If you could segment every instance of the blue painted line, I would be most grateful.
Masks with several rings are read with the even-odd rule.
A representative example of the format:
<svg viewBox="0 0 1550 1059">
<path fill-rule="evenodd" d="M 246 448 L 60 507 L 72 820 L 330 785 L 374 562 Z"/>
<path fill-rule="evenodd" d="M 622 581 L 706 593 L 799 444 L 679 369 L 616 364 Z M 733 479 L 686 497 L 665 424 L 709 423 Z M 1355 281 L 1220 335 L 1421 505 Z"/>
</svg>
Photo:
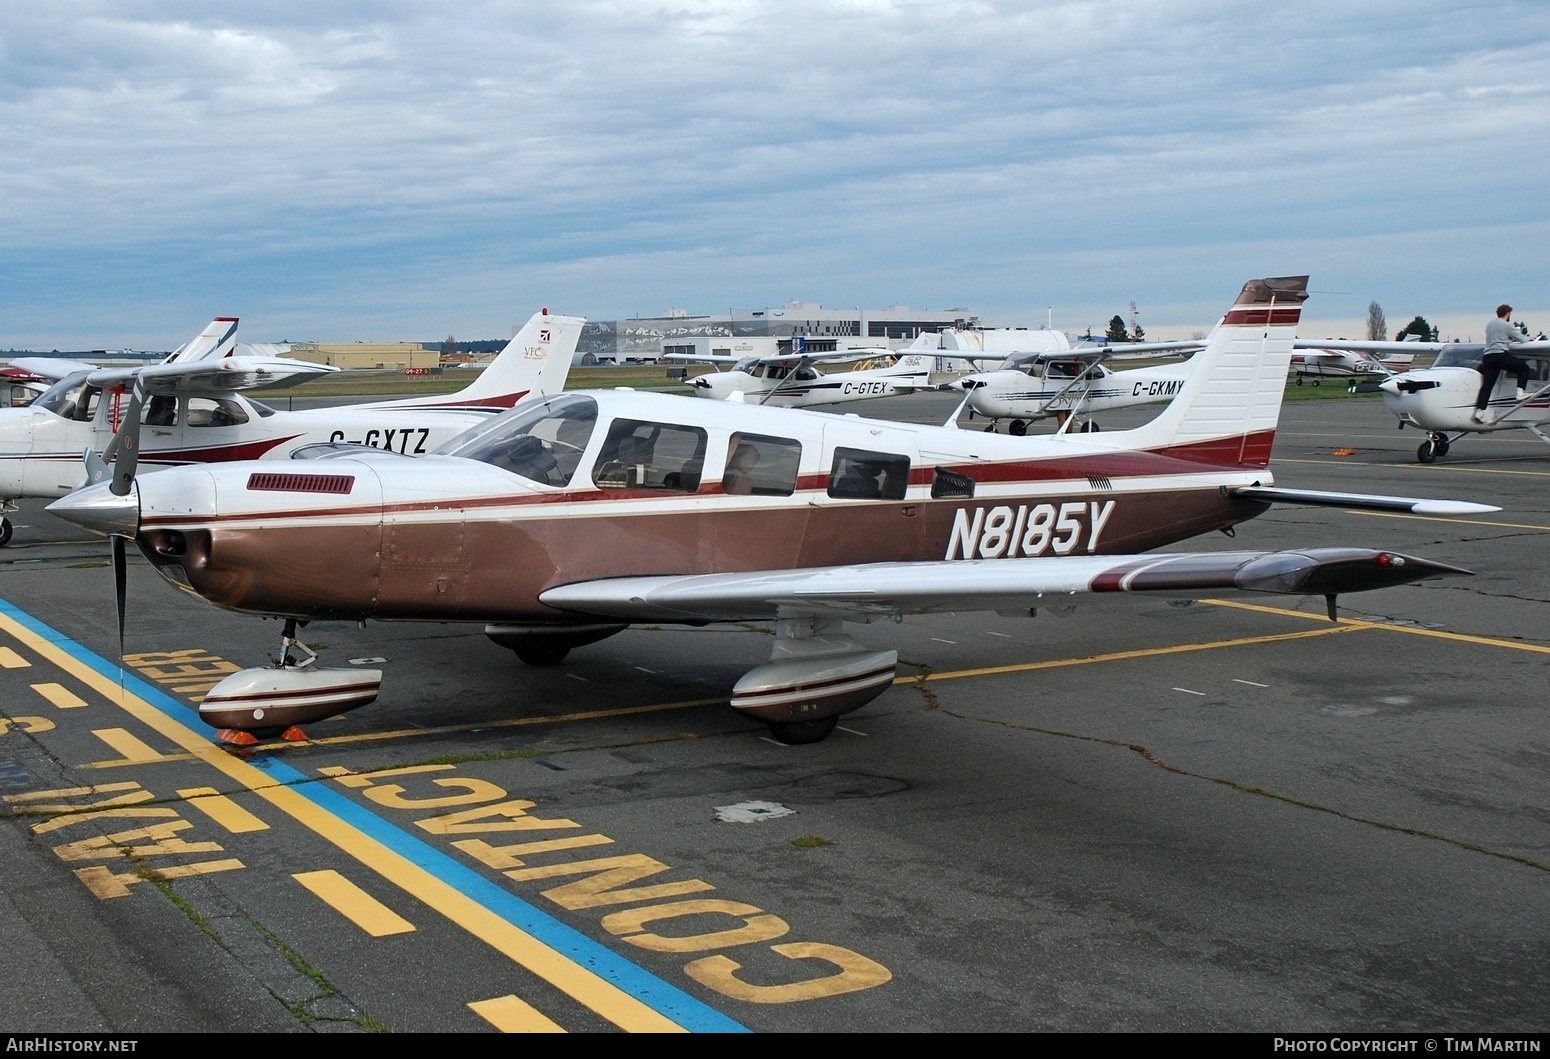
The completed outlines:
<svg viewBox="0 0 1550 1059">
<path fill-rule="evenodd" d="M 246 761 L 323 809 L 433 875 L 451 887 L 691 1032 L 752 1032 L 739 1023 L 507 891 L 427 843 L 393 825 L 328 786 L 273 757 L 257 756 Z M 224 751 L 225 746 L 200 730 L 207 727 L 191 707 L 176 700 L 120 666 L 106 660 L 0 598 L 0 611 L 105 677 L 122 681 L 124 688 Z"/>
</svg>

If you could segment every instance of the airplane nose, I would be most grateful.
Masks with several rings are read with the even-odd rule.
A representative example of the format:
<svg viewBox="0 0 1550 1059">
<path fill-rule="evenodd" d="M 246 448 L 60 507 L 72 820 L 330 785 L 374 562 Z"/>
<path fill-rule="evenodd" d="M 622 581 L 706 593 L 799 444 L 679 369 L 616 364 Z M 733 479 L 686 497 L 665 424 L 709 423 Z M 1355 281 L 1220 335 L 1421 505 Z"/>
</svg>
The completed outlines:
<svg viewBox="0 0 1550 1059">
<path fill-rule="evenodd" d="M 1383 392 L 1397 397 L 1400 394 L 1399 383 L 1397 379 L 1390 377 L 1379 384 L 1378 388 Z"/>
<path fill-rule="evenodd" d="M 980 388 L 986 385 L 985 381 L 974 377 L 968 377 L 957 381 L 957 386 L 966 392 Z"/>
<path fill-rule="evenodd" d="M 140 503 L 138 485 L 134 484 L 126 495 L 116 495 L 111 490 L 111 482 L 105 481 L 76 490 L 50 504 L 45 509 L 55 515 L 84 528 L 110 535 L 133 537 L 138 534 L 140 517 Z"/>
</svg>

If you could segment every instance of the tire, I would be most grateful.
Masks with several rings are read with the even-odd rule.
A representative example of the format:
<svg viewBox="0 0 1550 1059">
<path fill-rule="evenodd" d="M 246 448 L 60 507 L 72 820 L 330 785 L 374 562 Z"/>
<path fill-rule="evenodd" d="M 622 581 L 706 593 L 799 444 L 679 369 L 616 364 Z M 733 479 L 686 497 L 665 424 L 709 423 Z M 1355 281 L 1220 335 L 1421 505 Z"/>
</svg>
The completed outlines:
<svg viewBox="0 0 1550 1059">
<path fill-rule="evenodd" d="M 1437 455 L 1439 458 L 1445 456 L 1449 453 L 1451 445 L 1447 438 L 1439 438 Z"/>
<path fill-rule="evenodd" d="M 830 717 L 817 720 L 796 722 L 770 722 L 766 725 L 773 737 L 780 742 L 789 745 L 803 745 L 817 743 L 828 737 L 837 725 L 838 717 Z"/>
<path fill-rule="evenodd" d="M 551 666 L 561 663 L 568 655 L 571 648 L 567 645 L 530 643 L 510 648 L 524 664 L 535 666 Z"/>
<path fill-rule="evenodd" d="M 1010 423 L 1008 429 L 1008 433 L 1013 436 L 1025 436 L 1027 431 L 1027 424 L 1021 420 L 1014 419 Z"/>
<path fill-rule="evenodd" d="M 1420 445 L 1417 451 L 1417 460 L 1424 464 L 1432 464 L 1441 453 L 1439 445 L 1433 439 L 1428 439 Z"/>
<path fill-rule="evenodd" d="M 0 517 L 0 548 L 9 543 L 13 534 L 13 527 L 9 519 Z"/>
</svg>

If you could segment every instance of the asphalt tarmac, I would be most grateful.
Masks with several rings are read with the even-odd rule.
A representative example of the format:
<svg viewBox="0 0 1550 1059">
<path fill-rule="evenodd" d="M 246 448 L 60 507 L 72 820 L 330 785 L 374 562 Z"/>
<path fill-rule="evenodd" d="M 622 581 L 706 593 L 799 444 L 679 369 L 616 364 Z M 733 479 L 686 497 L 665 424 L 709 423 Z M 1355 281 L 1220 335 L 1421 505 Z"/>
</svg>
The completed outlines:
<svg viewBox="0 0 1550 1059">
<path fill-rule="evenodd" d="M 1343 544 L 1386 547 L 1461 565 L 1475 574 L 1343 598 L 1334 624 L 1319 600 L 1095 604 L 1023 618 L 968 613 L 856 627 L 857 640 L 901 653 L 899 682 L 816 746 L 783 746 L 726 706 L 735 679 L 769 655 L 766 627 L 633 628 L 545 668 L 527 668 L 472 627 L 314 624 L 303 632 L 329 665 L 376 665 L 386 672 L 379 702 L 308 729 L 313 741 L 241 753 L 215 746 L 189 707 L 211 683 L 278 650 L 279 627 L 176 592 L 132 552 L 122 670 L 107 545 L 25 503 L 0 565 L 0 953 L 9 1032 L 724 1031 L 1154 1031 L 1524 1033 L 1550 1028 L 1550 448 L 1524 431 L 1463 440 L 1433 466 L 1415 462 L 1418 442 L 1371 399 L 1287 403 L 1271 469 L 1279 486 L 1468 499 L 1500 505 L 1496 514 L 1446 519 L 1285 507 L 1177 550 Z M 954 404 L 941 394 L 862 405 L 868 413 L 936 421 Z"/>
</svg>

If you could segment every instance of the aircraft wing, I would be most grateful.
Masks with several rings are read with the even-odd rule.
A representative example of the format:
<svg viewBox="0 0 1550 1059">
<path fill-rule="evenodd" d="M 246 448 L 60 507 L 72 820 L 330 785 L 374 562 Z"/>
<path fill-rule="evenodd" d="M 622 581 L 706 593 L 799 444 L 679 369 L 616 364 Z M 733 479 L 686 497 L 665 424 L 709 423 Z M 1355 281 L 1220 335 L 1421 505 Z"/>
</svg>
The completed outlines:
<svg viewBox="0 0 1550 1059">
<path fill-rule="evenodd" d="M 1427 352 L 1438 353 L 1448 350 L 1464 350 L 1473 349 L 1476 353 L 1483 349 L 1483 343 L 1448 343 L 1412 341 L 1295 340 L 1292 345 L 1295 350 L 1330 350 L 1381 353 L 1406 353 Z M 1510 352 L 1521 356 L 1550 357 L 1550 340 L 1538 339 L 1513 345 Z"/>
<path fill-rule="evenodd" d="M 869 563 L 802 570 L 775 570 L 721 574 L 608 578 L 554 587 L 540 594 L 543 604 L 574 613 L 634 622 L 762 620 L 799 616 L 868 617 L 951 611 L 1017 611 L 1071 602 L 1073 597 L 1115 593 L 1153 593 L 1174 599 L 1235 592 L 1325 596 L 1401 585 L 1442 576 L 1470 574 L 1461 568 L 1397 553 L 1361 548 L 1319 548 L 1297 551 L 1145 554 Z"/>
<path fill-rule="evenodd" d="M 100 369 L 98 365 L 72 360 L 42 357 L 21 357 L 9 361 L 9 367 L 45 379 L 56 381 L 80 372 L 94 372 Z"/>
<path fill-rule="evenodd" d="M 1123 359 L 1130 357 L 1151 357 L 1187 351 L 1198 351 L 1206 345 L 1205 339 L 1142 343 L 1080 343 L 1070 350 L 1062 351 L 1050 351 L 1049 356 L 1053 358 L 1062 352 L 1069 354 L 1074 353 L 1085 355 L 1097 354 Z"/>
<path fill-rule="evenodd" d="M 675 353 L 662 355 L 659 359 L 663 361 L 714 364 L 734 364 L 750 358 L 746 355 L 737 356 L 714 354 L 684 354 Z"/>
<path fill-rule="evenodd" d="M 114 368 L 97 370 L 90 377 L 89 382 L 104 388 L 134 385 L 137 379 L 148 394 L 211 394 L 256 389 L 272 389 L 292 386 L 324 374 L 336 372 L 338 368 L 281 357 L 227 357 L 220 359 L 167 363 L 136 368 Z"/>
</svg>

